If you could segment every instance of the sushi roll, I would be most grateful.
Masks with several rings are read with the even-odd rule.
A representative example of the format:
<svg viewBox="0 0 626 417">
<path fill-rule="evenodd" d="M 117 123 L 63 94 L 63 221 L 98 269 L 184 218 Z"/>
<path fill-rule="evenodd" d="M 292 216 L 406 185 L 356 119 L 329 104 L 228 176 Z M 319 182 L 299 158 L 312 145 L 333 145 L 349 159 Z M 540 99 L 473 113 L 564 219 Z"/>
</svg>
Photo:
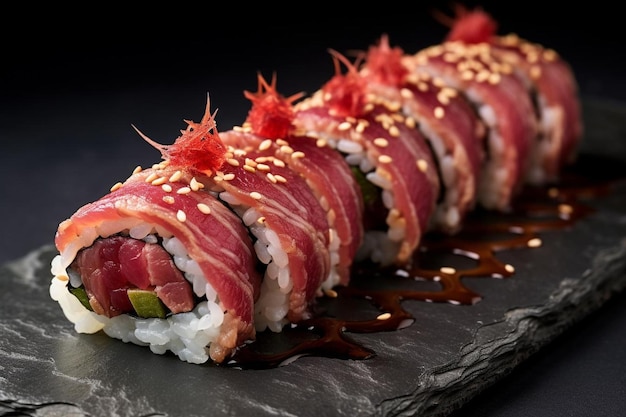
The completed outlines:
<svg viewBox="0 0 626 417">
<path fill-rule="evenodd" d="M 60 223 L 54 240 L 59 253 L 52 261 L 50 293 L 79 333 L 94 333 L 101 330 L 112 337 L 148 347 L 155 353 L 163 354 L 169 351 L 189 363 L 222 362 L 231 356 L 242 343 L 255 339 L 254 304 L 260 294 L 261 280 L 248 231 L 236 215 L 203 186 L 202 180 L 223 164 L 225 149 L 212 132 L 215 126 L 207 107 L 207 114 L 200 124 L 191 123 L 172 146 L 159 146 L 165 159 L 148 169 L 137 169 L 126 181 L 117 184 L 103 197 L 78 209 L 70 218 Z"/>
<path fill-rule="evenodd" d="M 229 143 L 233 141 L 257 148 L 266 153 L 274 162 L 283 161 L 291 169 L 297 172 L 307 183 L 325 211 L 330 229 L 330 246 L 331 268 L 329 276 L 323 281 L 320 289 L 323 293 L 337 285 L 345 285 L 349 283 L 352 264 L 363 239 L 363 201 L 360 187 L 345 159 L 325 142 L 304 135 L 297 131 L 293 123 L 294 114 L 293 103 L 304 95 L 299 93 L 288 97 L 279 94 L 276 88 L 276 77 L 269 83 L 259 74 L 257 92 L 244 91 L 244 95 L 253 103 L 243 124 L 221 134 L 223 141 Z"/>
<path fill-rule="evenodd" d="M 460 41 L 444 41 L 443 43 L 431 46 L 404 57 L 404 63 L 415 73 L 426 73 L 435 78 L 440 79 L 447 85 L 463 93 L 472 104 L 487 129 L 487 136 L 485 142 L 485 160 L 482 167 L 477 193 L 477 202 L 487 209 L 506 211 L 510 209 L 513 198 L 518 195 L 524 184 L 531 160 L 531 154 L 537 138 L 538 126 L 531 97 L 523 81 L 515 72 L 512 65 L 497 58 L 490 44 L 485 43 L 471 44 Z"/>
<path fill-rule="evenodd" d="M 294 123 L 306 136 L 313 137 L 341 153 L 351 167 L 361 187 L 364 201 L 364 223 L 365 237 L 355 259 L 360 260 L 367 259 L 381 265 L 408 264 L 426 231 L 435 208 L 440 186 L 436 165 L 427 142 L 414 123 L 395 108 L 389 107 L 367 91 L 365 78 L 360 76 L 356 67 L 340 54 L 332 50 L 335 67 L 335 75 L 312 95 L 296 103 Z M 347 74 L 340 71 L 342 63 L 348 68 Z"/>
<path fill-rule="evenodd" d="M 487 43 L 495 57 L 511 66 L 518 76 L 522 78 L 531 95 L 538 121 L 538 138 L 531 152 L 529 167 L 526 176 L 526 181 L 535 186 L 557 181 L 564 167 L 575 161 L 583 129 L 577 83 L 572 70 L 568 63 L 554 50 L 522 38 L 514 33 L 498 35 L 498 24 L 491 15 L 479 8 L 472 10 L 457 5 L 455 16 L 444 21 L 451 28 L 446 38 L 449 41 L 459 41 L 471 44 Z"/>
<path fill-rule="evenodd" d="M 403 63 L 404 52 L 400 47 L 390 47 L 388 36 L 383 35 L 378 45 L 370 47 L 360 72 L 367 80 L 368 91 L 380 99 L 388 101 L 390 106 L 396 107 L 409 119 L 415 120 L 418 128 L 429 143 L 438 166 L 441 183 L 441 194 L 438 199 L 437 206 L 430 222 L 431 229 L 451 234 L 460 231 L 464 218 L 476 206 L 476 199 L 482 164 L 484 160 L 484 125 L 477 116 L 475 111 L 464 95 L 454 88 L 446 85 L 442 79 L 432 76 L 426 72 L 411 71 Z"/>
<path fill-rule="evenodd" d="M 258 301 L 255 307 L 255 327 L 259 330 L 269 329 L 279 333 L 284 325 L 301 321 L 310 317 L 312 307 L 323 283 L 331 273 L 331 229 L 328 223 L 327 214 L 303 177 L 289 167 L 268 148 L 252 142 L 252 138 L 241 132 L 231 131 L 224 135 L 224 142 L 227 146 L 227 161 L 205 185 L 236 213 L 248 228 L 254 240 L 255 254 L 263 265 L 263 280 Z"/>
</svg>

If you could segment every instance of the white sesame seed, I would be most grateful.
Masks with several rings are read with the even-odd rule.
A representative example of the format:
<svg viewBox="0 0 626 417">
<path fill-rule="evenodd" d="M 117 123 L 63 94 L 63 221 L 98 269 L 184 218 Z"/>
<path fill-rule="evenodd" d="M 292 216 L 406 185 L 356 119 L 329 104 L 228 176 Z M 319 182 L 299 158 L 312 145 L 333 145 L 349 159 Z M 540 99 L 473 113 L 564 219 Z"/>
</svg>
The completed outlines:
<svg viewBox="0 0 626 417">
<path fill-rule="evenodd" d="M 176 191 L 178 195 L 179 194 L 187 194 L 191 192 L 191 188 L 187 187 L 181 187 Z"/>
<path fill-rule="evenodd" d="M 342 122 L 338 127 L 339 130 L 342 131 L 348 130 L 352 128 L 352 124 L 349 122 Z"/>
<path fill-rule="evenodd" d="M 272 140 L 269 139 L 265 139 L 267 140 L 264 140 L 260 143 L 258 148 L 262 151 L 266 150 L 270 148 L 272 144 Z"/>
<path fill-rule="evenodd" d="M 137 168 L 136 166 L 132 173 L 135 174 L 136 174 L 142 171 L 143 169 L 142 167 L 138 165 Z"/>
<path fill-rule="evenodd" d="M 300 151 L 296 151 L 291 155 L 293 159 L 294 158 L 304 158 L 305 156 L 304 152 Z"/>
<path fill-rule="evenodd" d="M 164 177 L 160 177 L 155 179 L 151 182 L 151 184 L 156 186 L 165 184 L 167 182 L 168 178 Z"/>
<path fill-rule="evenodd" d="M 229 158 L 226 160 L 229 165 L 234 166 L 239 166 L 239 161 L 237 159 L 231 158 Z"/>
<path fill-rule="evenodd" d="M 383 155 L 385 154 L 378 156 L 378 162 L 381 163 L 390 163 L 392 162 L 392 158 L 388 155 Z"/>
<path fill-rule="evenodd" d="M 178 170 L 172 174 L 169 179 L 169 182 L 176 182 L 181 179 L 183 174 L 182 171 Z"/>
<path fill-rule="evenodd" d="M 211 208 L 207 205 L 203 203 L 198 203 L 197 206 L 198 210 L 203 213 L 206 214 L 210 214 L 211 212 Z"/>
<path fill-rule="evenodd" d="M 510 273 L 513 273 L 515 270 L 514 266 L 510 264 L 506 264 L 505 266 L 505 270 Z"/>
<path fill-rule="evenodd" d="M 382 138 L 378 138 L 374 139 L 373 143 L 377 146 L 382 147 L 387 147 L 388 145 L 388 140 L 384 138 L 380 137 Z"/>
<path fill-rule="evenodd" d="M 181 222 L 185 222 L 187 218 L 185 212 L 181 210 L 178 210 L 176 216 L 177 219 Z"/>
<path fill-rule="evenodd" d="M 378 315 L 376 319 L 379 320 L 389 320 L 387 319 L 391 318 L 391 314 L 387 312 L 385 313 L 381 313 L 383 314 Z"/>
<path fill-rule="evenodd" d="M 228 181 L 233 180 L 235 178 L 235 174 L 233 173 L 227 173 L 229 174 L 225 174 L 222 178 L 224 179 L 222 180 Z"/>
<path fill-rule="evenodd" d="M 169 204 L 173 204 L 175 202 L 174 197 L 173 197 L 170 195 L 165 195 L 167 196 L 163 196 L 162 200 L 167 203 Z"/>
<path fill-rule="evenodd" d="M 444 266 L 445 267 L 441 267 L 440 270 L 442 273 L 449 274 L 454 274 L 456 273 L 456 269 L 452 267 L 448 267 Z"/>
<path fill-rule="evenodd" d="M 168 193 L 172 191 L 172 189 L 171 185 L 167 184 L 163 184 L 161 187 L 163 191 Z"/>
<path fill-rule="evenodd" d="M 420 159 L 416 162 L 418 169 L 422 172 L 426 172 L 428 168 L 428 163 L 424 159 Z"/>
<path fill-rule="evenodd" d="M 542 245 L 542 242 L 540 238 L 532 238 L 534 239 L 530 239 L 527 243 L 528 247 L 534 248 L 539 247 Z"/>
<path fill-rule="evenodd" d="M 146 177 L 145 181 L 146 183 L 150 183 L 157 178 L 158 178 L 158 176 L 157 174 L 153 172 Z"/>
<path fill-rule="evenodd" d="M 112 192 L 122 187 L 122 182 L 118 182 L 114 184 L 110 189 L 111 193 Z"/>
<path fill-rule="evenodd" d="M 256 200 L 258 200 L 262 198 L 262 194 L 261 194 L 258 192 L 254 191 L 250 193 L 250 197 Z"/>
</svg>

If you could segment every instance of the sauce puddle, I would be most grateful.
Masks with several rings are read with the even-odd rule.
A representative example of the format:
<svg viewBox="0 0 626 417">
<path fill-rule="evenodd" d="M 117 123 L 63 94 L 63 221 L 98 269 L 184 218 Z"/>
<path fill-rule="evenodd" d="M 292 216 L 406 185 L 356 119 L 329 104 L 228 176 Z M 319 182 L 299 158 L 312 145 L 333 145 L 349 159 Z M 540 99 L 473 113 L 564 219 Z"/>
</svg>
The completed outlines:
<svg viewBox="0 0 626 417">
<path fill-rule="evenodd" d="M 481 295 L 467 288 L 461 280 L 465 277 L 478 277 L 501 279 L 512 277 L 515 273 L 515 266 L 500 261 L 497 255 L 500 251 L 541 247 L 541 233 L 568 228 L 594 212 L 591 202 L 609 193 L 616 178 L 594 178 L 588 173 L 582 173 L 580 163 L 573 172 L 565 172 L 561 183 L 547 187 L 530 187 L 524 190 L 508 213 L 498 213 L 476 210 L 466 220 L 462 232 L 452 237 L 431 233 L 424 236 L 418 252 L 414 256 L 411 264 L 404 267 L 381 268 L 367 263 L 361 263 L 354 266 L 349 287 L 336 287 L 328 296 L 319 298 L 314 317 L 300 323 L 286 326 L 281 333 L 266 331 L 257 334 L 257 340 L 240 348 L 225 366 L 243 369 L 267 369 L 289 364 L 303 356 L 314 356 L 343 359 L 363 360 L 375 357 L 377 353 L 351 339 L 348 334 L 385 332 L 394 331 L 412 325 L 414 317 L 403 308 L 403 303 L 412 301 L 447 303 L 459 305 L 472 305 L 481 301 Z M 592 173 L 602 172 L 591 166 Z"/>
</svg>

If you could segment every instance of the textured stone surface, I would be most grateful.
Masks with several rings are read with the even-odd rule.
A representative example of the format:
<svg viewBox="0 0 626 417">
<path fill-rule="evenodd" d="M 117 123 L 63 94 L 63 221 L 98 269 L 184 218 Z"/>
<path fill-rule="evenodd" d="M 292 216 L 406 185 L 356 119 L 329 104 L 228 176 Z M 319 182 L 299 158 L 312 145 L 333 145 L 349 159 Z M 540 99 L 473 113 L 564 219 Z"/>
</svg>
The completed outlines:
<svg viewBox="0 0 626 417">
<path fill-rule="evenodd" d="M 535 250 L 503 252 L 499 258 L 516 266 L 516 275 L 506 280 L 471 278 L 463 281 L 484 298 L 474 306 L 413 302 L 404 305 L 417 321 L 409 327 L 396 332 L 349 335 L 377 353 L 374 358 L 360 361 L 305 357 L 281 368 L 265 370 L 243 370 L 187 364 L 172 356 L 156 356 L 143 347 L 126 344 L 102 334 L 78 335 L 48 294 L 49 262 L 56 252 L 48 245 L 0 267 L 0 413 L 16 410 L 47 415 L 74 415 L 193 416 L 222 414 L 245 415 L 316 416 L 334 414 L 357 416 L 382 415 L 445 415 L 512 370 L 532 354 L 626 286 L 626 189 L 623 185 L 608 196 L 593 202 L 599 211 L 571 228 L 542 234 L 543 246 Z M 587 105 L 587 136 L 583 154 L 626 155 L 623 142 L 624 110 L 593 102 Z"/>
</svg>

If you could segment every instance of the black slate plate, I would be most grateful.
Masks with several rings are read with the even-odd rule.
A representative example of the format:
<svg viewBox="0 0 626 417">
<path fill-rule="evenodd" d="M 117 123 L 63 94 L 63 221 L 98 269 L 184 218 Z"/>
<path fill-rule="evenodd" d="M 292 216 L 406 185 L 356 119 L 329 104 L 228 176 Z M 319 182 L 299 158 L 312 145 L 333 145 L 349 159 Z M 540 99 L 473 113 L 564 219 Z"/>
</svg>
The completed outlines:
<svg viewBox="0 0 626 417">
<path fill-rule="evenodd" d="M 152 355 L 147 348 L 126 344 L 103 335 L 78 335 L 48 294 L 49 264 L 56 251 L 48 245 L 0 268 L 0 396 L 0 409 L 51 415 L 186 415 L 293 415 L 304 416 L 331 415 L 447 415 L 520 364 L 533 353 L 626 287 L 626 186 L 620 182 L 607 195 L 588 201 L 597 211 L 566 229 L 540 233 L 543 244 L 540 248 L 502 251 L 497 258 L 516 267 L 515 274 L 507 279 L 467 278 L 463 283 L 483 297 L 474 306 L 407 301 L 402 305 L 415 319 L 415 324 L 398 331 L 348 335 L 353 341 L 374 351 L 376 356 L 365 360 L 350 360 L 313 356 L 302 357 L 288 365 L 272 369 L 250 370 L 187 364 L 172 356 Z M 626 145 L 621 139 L 626 129 L 626 109 L 606 102 L 585 102 L 586 134 L 580 160 L 620 170 L 619 161 L 626 161 Z"/>
</svg>

